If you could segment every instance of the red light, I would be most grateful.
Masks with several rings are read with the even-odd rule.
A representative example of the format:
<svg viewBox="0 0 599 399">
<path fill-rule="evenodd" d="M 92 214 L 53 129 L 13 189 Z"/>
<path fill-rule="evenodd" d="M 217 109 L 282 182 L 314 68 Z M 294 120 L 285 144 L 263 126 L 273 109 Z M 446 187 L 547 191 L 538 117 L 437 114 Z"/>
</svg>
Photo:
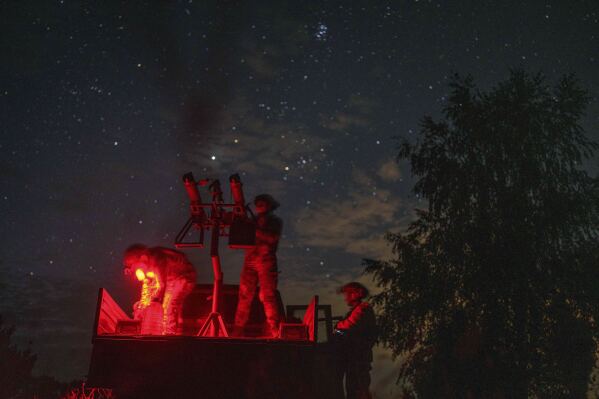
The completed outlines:
<svg viewBox="0 0 599 399">
<path fill-rule="evenodd" d="M 153 299 L 157 296 L 160 291 L 161 286 L 161 282 L 159 281 L 158 277 L 153 271 L 149 271 L 146 273 L 141 269 L 136 269 L 136 275 L 138 280 L 143 281 L 140 302 L 141 308 L 144 309 L 148 307 L 152 302 Z"/>
<path fill-rule="evenodd" d="M 136 269 L 135 273 L 136 277 L 139 281 L 143 281 L 145 278 L 145 274 L 143 270 L 141 269 Z"/>
</svg>

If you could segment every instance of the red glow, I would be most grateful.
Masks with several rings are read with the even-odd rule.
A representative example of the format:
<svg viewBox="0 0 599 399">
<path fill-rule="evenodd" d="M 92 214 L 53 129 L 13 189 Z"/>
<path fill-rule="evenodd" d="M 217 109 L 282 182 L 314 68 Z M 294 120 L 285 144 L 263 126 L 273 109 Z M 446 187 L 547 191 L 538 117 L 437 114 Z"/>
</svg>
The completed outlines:
<svg viewBox="0 0 599 399">
<path fill-rule="evenodd" d="M 151 305 L 153 301 L 158 295 L 161 289 L 161 283 L 157 274 L 152 271 L 144 272 L 142 269 L 138 268 L 135 272 L 137 279 L 142 282 L 142 287 L 140 300 L 134 304 L 134 315 L 135 319 L 142 319 L 146 309 Z"/>
<path fill-rule="evenodd" d="M 161 283 L 156 273 L 152 271 L 144 272 L 141 268 L 134 271 L 138 280 L 142 281 L 141 299 L 134 304 L 134 319 L 141 320 L 141 325 L 140 332 L 144 335 L 159 335 L 163 334 L 163 313 L 161 304 L 154 301 L 158 296 L 161 290 Z"/>
</svg>

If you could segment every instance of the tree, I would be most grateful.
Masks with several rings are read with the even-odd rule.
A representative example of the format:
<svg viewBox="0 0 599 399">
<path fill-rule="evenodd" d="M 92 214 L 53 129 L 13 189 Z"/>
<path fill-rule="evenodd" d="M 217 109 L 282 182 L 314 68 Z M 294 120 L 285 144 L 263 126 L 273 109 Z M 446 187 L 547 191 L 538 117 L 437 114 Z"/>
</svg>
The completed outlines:
<svg viewBox="0 0 599 399">
<path fill-rule="evenodd" d="M 23 350 L 17 348 L 11 341 L 15 329 L 14 326 L 4 326 L 1 315 L 0 316 L 0 399 L 28 399 L 32 398 L 47 399 L 59 398 L 61 393 L 65 391 L 67 384 L 61 383 L 51 377 L 45 376 L 41 376 L 37 377 L 32 374 L 36 359 L 36 355 L 32 354 L 29 349 Z"/>
<path fill-rule="evenodd" d="M 386 261 L 364 260 L 367 271 L 383 291 L 372 299 L 380 314 L 381 340 L 397 355 L 406 356 L 401 376 L 410 379 L 419 397 L 525 398 L 530 397 L 585 397 L 598 337 L 599 303 L 598 243 L 599 235 L 599 181 L 585 170 L 583 163 L 591 159 L 598 145 L 585 136 L 579 121 L 590 98 L 572 76 L 565 76 L 553 88 L 546 85 L 544 76 L 511 71 L 509 78 L 486 92 L 479 90 L 470 77 L 454 76 L 443 120 L 438 123 L 428 116 L 423 119 L 419 138 L 415 144 L 403 139 L 397 158 L 408 160 L 415 178 L 414 192 L 428 202 L 425 209 L 417 210 L 416 218 L 404 233 L 387 234 L 395 250 L 392 259 Z"/>
<path fill-rule="evenodd" d="M 5 394 L 5 398 L 23 398 L 27 397 L 27 388 L 30 384 L 32 378 L 31 373 L 37 357 L 28 350 L 20 350 L 10 343 L 15 328 L 11 326 L 7 327 L 2 326 L 2 319 L 0 316 L 0 360 L 0 386 Z"/>
</svg>

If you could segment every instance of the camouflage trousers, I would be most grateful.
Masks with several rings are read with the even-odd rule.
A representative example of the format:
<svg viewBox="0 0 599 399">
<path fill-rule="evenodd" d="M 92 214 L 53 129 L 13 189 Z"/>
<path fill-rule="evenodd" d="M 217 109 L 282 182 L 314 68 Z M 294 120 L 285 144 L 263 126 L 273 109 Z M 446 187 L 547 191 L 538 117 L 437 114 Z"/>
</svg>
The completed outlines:
<svg viewBox="0 0 599 399">
<path fill-rule="evenodd" d="M 163 335 L 172 335 L 177 333 L 177 327 L 178 319 L 182 309 L 183 303 L 188 294 L 192 292 L 195 284 L 184 279 L 174 279 L 176 280 L 167 281 L 162 305 L 163 309 Z"/>
<path fill-rule="evenodd" d="M 250 314 L 251 306 L 257 286 L 260 285 L 259 298 L 263 306 L 267 321 L 272 335 L 277 336 L 281 317 L 276 294 L 278 278 L 278 271 L 276 259 L 245 259 L 241 274 L 239 288 L 239 298 L 235 318 L 235 326 L 236 330 L 243 330 L 248 320 Z"/>
</svg>

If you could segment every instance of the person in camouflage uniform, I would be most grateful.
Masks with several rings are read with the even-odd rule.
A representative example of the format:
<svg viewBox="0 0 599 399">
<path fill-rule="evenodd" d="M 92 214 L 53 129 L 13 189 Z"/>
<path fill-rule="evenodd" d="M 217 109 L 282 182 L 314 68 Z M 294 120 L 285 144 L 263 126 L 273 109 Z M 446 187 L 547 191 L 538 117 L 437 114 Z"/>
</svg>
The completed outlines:
<svg viewBox="0 0 599 399">
<path fill-rule="evenodd" d="M 240 278 L 239 289 L 239 298 L 235 318 L 234 336 L 242 336 L 249 317 L 250 310 L 257 286 L 260 285 L 259 299 L 263 305 L 271 337 L 277 337 L 281 317 L 276 294 L 278 279 L 278 269 L 276 253 L 282 230 L 282 220 L 272 213 L 279 205 L 272 196 L 267 194 L 257 195 L 254 202 L 257 215 L 256 222 L 256 244 L 253 248 L 247 249 Z"/>
<path fill-rule="evenodd" d="M 371 364 L 373 359 L 372 348 L 376 340 L 376 320 L 374 312 L 369 303 L 363 300 L 369 295 L 368 289 L 358 282 L 351 282 L 339 288 L 339 292 L 344 294 L 344 299 L 350 310 L 343 319 L 338 322 L 335 327 L 336 339 L 339 344 L 341 367 L 345 377 L 345 386 L 348 399 L 372 399 L 369 389 Z"/>
<path fill-rule="evenodd" d="M 137 269 L 146 274 L 150 273 L 157 282 L 160 289 L 153 293 L 153 301 L 162 303 L 163 313 L 163 322 L 162 335 L 174 335 L 177 331 L 177 322 L 185 299 L 196 285 L 196 271 L 184 254 L 178 251 L 162 247 L 153 247 L 149 248 L 141 244 L 136 244 L 129 247 L 124 254 L 124 274 L 137 273 Z"/>
</svg>

